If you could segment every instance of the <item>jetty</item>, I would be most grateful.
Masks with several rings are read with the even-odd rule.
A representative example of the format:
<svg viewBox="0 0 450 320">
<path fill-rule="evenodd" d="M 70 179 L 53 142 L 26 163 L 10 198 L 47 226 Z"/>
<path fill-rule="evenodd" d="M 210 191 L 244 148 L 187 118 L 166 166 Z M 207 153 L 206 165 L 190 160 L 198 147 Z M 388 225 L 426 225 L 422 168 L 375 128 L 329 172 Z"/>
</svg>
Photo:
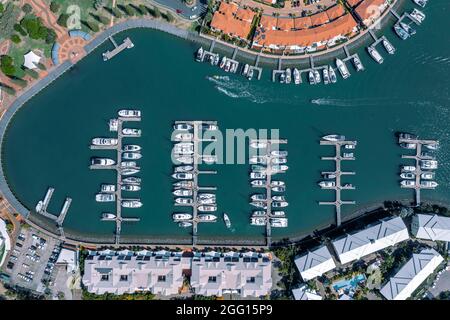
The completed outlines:
<svg viewBox="0 0 450 320">
<path fill-rule="evenodd" d="M 350 184 L 342 185 L 341 177 L 344 175 L 354 175 L 356 172 L 350 172 L 342 171 L 341 166 L 341 162 L 345 160 L 355 160 L 354 155 L 348 156 L 343 156 L 341 151 L 342 146 L 347 145 L 356 146 L 357 141 L 343 140 L 334 141 L 330 141 L 322 139 L 320 141 L 320 145 L 326 145 L 335 147 L 335 156 L 327 157 L 321 157 L 322 160 L 326 160 L 335 161 L 335 171 L 331 172 L 322 172 L 322 174 L 334 174 L 336 177 L 334 186 L 326 187 L 322 189 L 328 189 L 335 190 L 335 201 L 320 201 L 318 205 L 331 205 L 335 206 L 336 210 L 336 226 L 340 226 L 342 221 L 341 216 L 341 205 L 355 204 L 355 201 L 348 201 L 342 200 L 341 195 L 341 190 L 351 190 L 356 188 Z"/>
<path fill-rule="evenodd" d="M 43 216 L 52 220 L 56 223 L 58 228 L 62 229 L 62 225 L 72 202 L 72 199 L 68 197 L 67 196 L 60 212 L 58 216 L 54 214 L 48 212 L 48 206 L 50 202 L 55 190 L 53 187 L 49 187 L 43 200 L 39 201 L 38 205 L 36 207 L 36 212 L 39 214 L 43 215 Z"/>
<path fill-rule="evenodd" d="M 286 144 L 289 142 L 285 139 L 252 139 L 249 143 L 264 143 L 267 145 L 265 149 L 265 153 L 263 156 L 266 160 L 267 167 L 265 171 L 266 175 L 266 179 L 264 187 L 265 188 L 266 202 L 265 217 L 266 241 L 266 246 L 270 248 L 272 241 L 272 231 L 271 218 L 273 217 L 272 212 L 272 175 L 276 173 L 285 173 L 285 171 L 272 172 L 272 159 L 276 157 L 272 155 L 272 151 L 279 150 L 279 145 Z"/>
<path fill-rule="evenodd" d="M 210 221 L 203 221 L 199 220 L 198 213 L 198 207 L 202 204 L 199 204 L 198 199 L 198 195 L 199 191 L 204 190 L 216 190 L 216 187 L 205 187 L 200 186 L 198 181 L 199 175 L 204 174 L 217 174 L 217 171 L 213 170 L 199 170 L 199 165 L 203 163 L 202 159 L 204 158 L 200 145 L 201 142 L 214 141 L 214 139 L 203 139 L 201 134 L 203 125 L 213 125 L 217 126 L 217 121 L 175 121 L 175 124 L 188 124 L 192 125 L 193 129 L 193 137 L 192 142 L 194 147 L 193 160 L 193 168 L 192 172 L 193 176 L 193 192 L 192 196 L 193 202 L 190 204 L 183 204 L 175 203 L 175 206 L 188 206 L 192 207 L 192 220 L 187 220 L 192 223 L 192 244 L 193 246 L 197 245 L 198 241 L 198 224 L 201 222 L 214 222 L 218 220 Z"/>
<path fill-rule="evenodd" d="M 109 36 L 109 39 L 115 48 L 111 51 L 107 50 L 104 54 L 103 52 L 103 57 L 104 61 L 107 61 L 111 59 L 121 52 L 126 49 L 129 49 L 134 47 L 134 45 L 130 38 L 128 37 L 124 40 L 122 44 L 118 45 L 112 36 Z"/>
<path fill-rule="evenodd" d="M 421 175 L 424 173 L 434 172 L 432 171 L 436 168 L 422 169 L 421 162 L 425 160 L 434 160 L 436 158 L 423 152 L 423 145 L 435 145 L 439 142 L 435 140 L 417 139 L 399 138 L 399 143 L 407 143 L 416 145 L 416 151 L 414 155 L 401 155 L 402 159 L 410 159 L 415 161 L 415 166 L 416 168 L 414 172 L 414 186 L 405 186 L 401 185 L 402 188 L 409 188 L 415 190 L 415 200 L 416 206 L 420 206 L 421 202 L 421 189 L 435 189 L 436 187 L 429 186 L 425 186 L 421 184 Z"/>
</svg>

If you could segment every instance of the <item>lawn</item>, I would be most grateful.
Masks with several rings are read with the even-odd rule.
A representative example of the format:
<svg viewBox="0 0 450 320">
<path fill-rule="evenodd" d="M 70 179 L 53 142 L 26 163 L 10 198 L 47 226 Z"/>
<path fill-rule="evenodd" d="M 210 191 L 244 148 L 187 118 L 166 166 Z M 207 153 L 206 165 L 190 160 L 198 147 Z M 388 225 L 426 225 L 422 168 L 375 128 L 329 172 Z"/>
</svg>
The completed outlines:
<svg viewBox="0 0 450 320">
<path fill-rule="evenodd" d="M 21 37 L 22 41 L 18 44 L 11 45 L 8 55 L 12 57 L 17 71 L 15 76 L 20 78 L 24 76 L 24 72 L 21 68 L 24 62 L 24 54 L 28 53 L 31 50 L 39 50 L 43 52 L 45 57 L 49 58 L 51 54 L 51 50 L 52 46 L 51 44 L 47 44 L 41 40 L 34 40 L 27 37 Z"/>
</svg>

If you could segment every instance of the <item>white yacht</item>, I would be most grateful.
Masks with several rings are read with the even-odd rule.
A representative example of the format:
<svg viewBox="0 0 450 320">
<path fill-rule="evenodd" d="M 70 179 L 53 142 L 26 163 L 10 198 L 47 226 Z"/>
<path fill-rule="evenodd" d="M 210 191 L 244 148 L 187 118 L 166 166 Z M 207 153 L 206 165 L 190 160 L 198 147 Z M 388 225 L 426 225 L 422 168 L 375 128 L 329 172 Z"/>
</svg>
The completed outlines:
<svg viewBox="0 0 450 320">
<path fill-rule="evenodd" d="M 345 140 L 345 136 L 336 134 L 330 134 L 332 135 L 327 135 L 322 137 L 323 140 L 334 142 L 343 141 Z"/>
<path fill-rule="evenodd" d="M 288 202 L 284 201 L 280 201 L 282 202 L 272 202 L 272 208 L 279 208 L 286 207 L 288 206 Z"/>
<path fill-rule="evenodd" d="M 175 134 L 174 139 L 174 141 L 184 141 L 184 142 L 188 141 L 192 141 L 194 136 L 193 135 L 193 134 L 188 132 L 186 133 L 179 133 Z"/>
<path fill-rule="evenodd" d="M 251 185 L 255 187 L 261 187 L 265 186 L 266 182 L 265 180 L 253 180 L 252 182 L 251 180 Z"/>
<path fill-rule="evenodd" d="M 122 207 L 127 208 L 138 208 L 142 207 L 143 204 L 142 203 L 139 199 L 132 199 L 128 200 L 122 200 L 121 205 Z"/>
<path fill-rule="evenodd" d="M 189 180 L 193 179 L 193 174 L 191 173 L 190 173 L 181 172 L 172 174 L 173 179 L 184 180 Z"/>
<path fill-rule="evenodd" d="M 132 128 L 123 128 L 122 131 L 122 133 L 124 136 L 137 137 L 141 136 L 141 131 L 140 129 Z"/>
<path fill-rule="evenodd" d="M 422 172 L 421 175 L 421 179 L 427 180 L 431 180 L 434 179 L 435 175 L 435 173 L 433 172 Z"/>
<path fill-rule="evenodd" d="M 271 190 L 274 192 L 285 192 L 286 190 L 287 189 L 283 186 L 274 186 L 276 187 L 271 187 Z"/>
<path fill-rule="evenodd" d="M 421 187 L 426 188 L 436 188 L 438 185 L 438 183 L 434 181 L 421 181 L 420 184 Z"/>
<path fill-rule="evenodd" d="M 223 213 L 223 219 L 226 227 L 229 229 L 231 228 L 231 221 L 229 217 L 226 213 Z"/>
<path fill-rule="evenodd" d="M 273 150 L 272 152 L 271 150 L 271 155 L 275 157 L 287 157 L 288 155 L 288 151 L 278 150 Z"/>
<path fill-rule="evenodd" d="M 117 112 L 120 117 L 129 118 L 137 118 L 141 117 L 141 111 L 139 110 L 124 109 Z"/>
<path fill-rule="evenodd" d="M 288 222 L 287 218 L 271 218 L 270 221 L 271 226 L 274 227 L 286 227 L 288 226 Z"/>
<path fill-rule="evenodd" d="M 323 70 L 323 74 L 324 84 L 326 85 L 330 83 L 330 79 L 329 75 L 328 68 L 324 68 Z"/>
<path fill-rule="evenodd" d="M 334 70 L 330 65 L 329 67 L 329 71 L 330 79 L 331 83 L 336 83 L 337 81 L 337 79 L 336 74 Z"/>
<path fill-rule="evenodd" d="M 188 220 L 192 219 L 192 215 L 188 213 L 174 213 L 172 216 L 173 220 L 179 221 L 182 220 Z"/>
<path fill-rule="evenodd" d="M 340 59 L 336 59 L 336 65 L 343 78 L 346 79 L 351 76 L 350 75 L 350 74 L 347 68 L 347 67 L 344 62 Z"/>
<path fill-rule="evenodd" d="M 253 201 L 249 203 L 251 204 L 249 205 L 251 205 L 258 208 L 267 209 L 267 205 L 266 202 L 260 201 Z"/>
<path fill-rule="evenodd" d="M 288 170 L 289 167 L 286 165 L 272 165 L 271 168 L 272 171 L 275 172 L 285 171 Z"/>
<path fill-rule="evenodd" d="M 92 139 L 92 145 L 97 146 L 114 146 L 118 144 L 118 139 L 112 138 L 96 138 Z"/>
<path fill-rule="evenodd" d="M 173 126 L 174 130 L 185 131 L 187 131 L 193 129 L 193 126 L 189 124 L 185 123 L 178 123 Z"/>
<path fill-rule="evenodd" d="M 279 217 L 284 217 L 285 215 L 285 211 L 272 211 L 272 216 Z"/>
<path fill-rule="evenodd" d="M 128 175 L 132 175 L 140 172 L 140 170 L 135 168 L 128 168 L 126 169 L 122 169 L 121 171 L 121 175 L 125 175 L 124 176 Z"/>
<path fill-rule="evenodd" d="M 308 75 L 309 83 L 313 85 L 317 84 L 316 83 L 314 73 L 313 71 L 309 71 Z"/>
<path fill-rule="evenodd" d="M 137 152 L 141 150 L 142 149 L 141 146 L 137 145 L 126 145 L 123 147 L 123 151 L 126 152 Z"/>
<path fill-rule="evenodd" d="M 416 32 L 416 30 L 410 26 L 411 25 L 404 22 L 401 22 L 399 23 L 402 28 L 410 35 L 414 35 Z"/>
<path fill-rule="evenodd" d="M 183 228 L 190 227 L 193 225 L 192 222 L 184 221 L 180 221 L 178 224 L 178 226 Z"/>
<path fill-rule="evenodd" d="M 263 165 L 252 165 L 251 168 L 253 172 L 266 172 L 267 168 Z"/>
<path fill-rule="evenodd" d="M 224 68 L 227 61 L 227 58 L 224 56 L 223 56 L 220 63 L 219 67 L 223 69 Z"/>
<path fill-rule="evenodd" d="M 317 184 L 322 188 L 332 188 L 336 186 L 336 185 L 335 181 L 321 181 Z"/>
<path fill-rule="evenodd" d="M 199 214 L 197 217 L 198 220 L 201 221 L 215 222 L 217 220 L 217 216 L 210 214 Z"/>
<path fill-rule="evenodd" d="M 415 187 L 416 184 L 414 180 L 402 180 L 400 184 L 402 185 L 400 186 L 407 187 Z"/>
<path fill-rule="evenodd" d="M 175 160 L 180 163 L 183 164 L 192 164 L 193 162 L 193 158 L 192 156 L 178 155 L 180 156 L 175 156 Z"/>
<path fill-rule="evenodd" d="M 245 64 L 244 69 L 243 67 L 242 75 L 246 76 L 248 74 L 249 68 L 249 64 Z"/>
<path fill-rule="evenodd" d="M 437 169 L 438 165 L 438 162 L 435 160 L 421 160 L 420 163 L 421 168 L 424 169 Z"/>
<path fill-rule="evenodd" d="M 255 210 L 257 211 L 253 211 L 252 214 L 253 217 L 262 217 L 266 216 L 267 212 L 266 214 L 266 211 L 260 210 Z"/>
<path fill-rule="evenodd" d="M 178 166 L 174 167 L 174 173 L 187 172 L 193 171 L 194 167 L 190 165 L 184 165 L 182 166 Z"/>
<path fill-rule="evenodd" d="M 250 174 L 250 178 L 253 179 L 265 179 L 266 177 L 266 173 L 262 172 L 251 172 Z"/>
<path fill-rule="evenodd" d="M 251 220 L 250 224 L 252 225 L 259 226 L 265 226 L 267 222 L 267 219 L 264 217 L 251 217 L 250 222 Z"/>
<path fill-rule="evenodd" d="M 423 8 L 425 7 L 428 1 L 426 0 L 413 0 L 414 3 L 419 6 Z"/>
<path fill-rule="evenodd" d="M 117 132 L 118 130 L 118 119 L 110 119 L 109 124 L 109 130 L 112 132 Z"/>
<path fill-rule="evenodd" d="M 279 157 L 275 158 L 272 158 L 271 163 L 274 164 L 286 164 L 287 162 L 287 158 L 283 157 Z"/>
<path fill-rule="evenodd" d="M 112 213 L 102 213 L 102 215 L 101 220 L 104 221 L 112 221 L 116 219 L 116 215 Z"/>
<path fill-rule="evenodd" d="M 202 47 L 200 47 L 197 52 L 196 57 L 196 61 L 199 62 L 202 60 L 204 51 Z"/>
<path fill-rule="evenodd" d="M 201 157 L 201 159 L 204 163 L 208 164 L 212 164 L 216 162 L 217 162 L 217 156 L 213 155 L 205 155 Z"/>
<path fill-rule="evenodd" d="M 357 72 L 362 71 L 364 68 L 358 56 L 356 54 L 353 59 L 353 63 Z"/>
<path fill-rule="evenodd" d="M 122 161 L 120 164 L 121 168 L 137 168 L 137 164 L 136 161 Z"/>
<path fill-rule="evenodd" d="M 423 146 L 428 149 L 431 150 L 437 150 L 439 148 L 439 144 L 438 142 L 434 142 L 436 143 L 424 144 Z"/>
<path fill-rule="evenodd" d="M 292 79 L 291 73 L 291 69 L 289 68 L 288 67 L 285 71 L 286 76 L 286 80 L 285 82 L 286 84 L 290 84 Z"/>
<path fill-rule="evenodd" d="M 91 159 L 91 163 L 92 165 L 103 166 L 111 166 L 115 165 L 115 161 L 113 159 L 105 158 L 98 158 L 96 157 Z"/>
<path fill-rule="evenodd" d="M 122 155 L 123 159 L 128 160 L 137 160 L 142 158 L 142 154 L 138 152 L 124 152 Z"/>
<path fill-rule="evenodd" d="M 97 195 L 96 193 L 95 200 L 98 202 L 112 202 L 116 200 L 116 197 L 114 193 L 98 193 Z"/>
<path fill-rule="evenodd" d="M 321 81 L 321 77 L 319 72 L 316 68 L 314 71 L 314 75 L 315 81 L 316 83 L 320 83 Z"/>
<path fill-rule="evenodd" d="M 395 51 L 396 51 L 394 47 L 387 39 L 383 39 L 383 45 L 388 53 L 391 54 L 391 55 L 395 53 Z"/>
<path fill-rule="evenodd" d="M 394 27 L 394 29 L 396 33 L 402 40 L 407 40 L 405 39 L 409 38 L 410 34 L 403 29 L 399 24 L 395 24 Z"/>
<path fill-rule="evenodd" d="M 202 130 L 207 131 L 213 131 L 218 130 L 218 126 L 214 124 L 210 124 L 204 123 L 201 125 Z"/>
<path fill-rule="evenodd" d="M 299 85 L 301 81 L 300 74 L 299 70 L 296 68 L 294 68 L 293 71 L 294 84 Z"/>
<path fill-rule="evenodd" d="M 272 181 L 271 182 L 271 186 L 285 186 L 285 182 L 284 181 L 274 180 Z"/>
<path fill-rule="evenodd" d="M 346 149 L 355 149 L 356 147 L 356 145 L 354 144 L 345 144 L 344 147 Z"/>
<path fill-rule="evenodd" d="M 254 70 L 252 69 L 251 69 L 248 71 L 247 78 L 249 81 L 252 80 L 254 74 Z"/>
<path fill-rule="evenodd" d="M 142 188 L 138 185 L 134 184 L 124 184 L 121 186 L 121 190 L 126 191 L 133 192 L 138 191 Z"/>
<path fill-rule="evenodd" d="M 286 201 L 284 196 L 272 196 L 272 200 L 275 201 L 279 201 L 284 202 Z"/>
<path fill-rule="evenodd" d="M 402 166 L 401 168 L 402 172 L 414 172 L 416 171 L 416 167 L 414 166 Z"/>
<path fill-rule="evenodd" d="M 217 210 L 217 206 L 215 205 L 201 205 L 198 207 L 198 211 L 203 212 L 215 212 Z"/>
<path fill-rule="evenodd" d="M 251 199 L 254 201 L 267 201 L 267 198 L 265 194 L 253 194 L 252 196 L 251 194 Z"/>
<path fill-rule="evenodd" d="M 414 173 L 410 172 L 402 172 L 400 175 L 401 178 L 404 179 L 415 179 L 416 175 Z"/>
<path fill-rule="evenodd" d="M 267 147 L 267 143 L 264 142 L 252 141 L 250 144 L 251 147 L 254 148 L 265 148 Z"/>
<path fill-rule="evenodd" d="M 377 63 L 382 64 L 384 60 L 382 56 L 380 54 L 374 47 L 369 46 L 367 49 L 372 58 L 377 62 Z"/>
<path fill-rule="evenodd" d="M 409 143 L 403 142 L 399 144 L 400 146 L 401 147 L 405 149 L 416 149 L 417 147 L 418 146 L 414 143 Z"/>
<path fill-rule="evenodd" d="M 180 181 L 173 184 L 174 188 L 191 189 L 195 186 L 194 185 L 193 181 Z"/>
<path fill-rule="evenodd" d="M 175 198 L 175 203 L 178 204 L 182 204 L 189 205 L 193 204 L 193 199 L 189 198 Z"/>
<path fill-rule="evenodd" d="M 266 164 L 267 162 L 267 158 L 264 156 L 252 156 L 251 158 L 250 156 L 249 163 L 254 164 Z"/>
<path fill-rule="evenodd" d="M 216 195 L 212 193 L 199 193 L 198 195 L 198 199 L 215 199 L 216 197 Z"/>
<path fill-rule="evenodd" d="M 112 184 L 102 184 L 101 187 L 101 192 L 104 193 L 114 193 L 116 190 L 116 185 Z"/>
</svg>

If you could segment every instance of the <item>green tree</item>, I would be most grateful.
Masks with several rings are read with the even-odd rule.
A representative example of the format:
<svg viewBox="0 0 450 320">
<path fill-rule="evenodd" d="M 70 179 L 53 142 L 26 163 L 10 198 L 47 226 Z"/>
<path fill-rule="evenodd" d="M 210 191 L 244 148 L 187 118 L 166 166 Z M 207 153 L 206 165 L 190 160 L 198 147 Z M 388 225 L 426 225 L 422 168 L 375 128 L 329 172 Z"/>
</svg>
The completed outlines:
<svg viewBox="0 0 450 320">
<path fill-rule="evenodd" d="M 33 10 L 32 6 L 29 4 L 27 3 L 22 6 L 22 11 L 26 14 L 30 14 Z"/>
<path fill-rule="evenodd" d="M 16 70 L 16 67 L 15 69 L 13 58 L 7 55 L 4 55 L 0 57 L 0 68 L 3 73 L 8 76 L 12 76 L 15 74 Z"/>
<path fill-rule="evenodd" d="M 13 83 L 21 87 L 21 88 L 25 88 L 27 85 L 27 81 L 23 79 L 19 78 L 12 78 L 11 81 Z"/>
<path fill-rule="evenodd" d="M 110 20 L 106 17 L 101 15 L 97 15 L 91 14 L 97 21 L 104 25 L 108 25 L 110 22 Z"/>
<path fill-rule="evenodd" d="M 0 85 L 0 86 L 2 90 L 8 94 L 9 95 L 15 95 L 16 93 L 15 89 L 11 87 L 7 86 L 3 84 Z"/>
<path fill-rule="evenodd" d="M 0 39 L 9 38 L 13 32 L 14 28 L 14 26 L 16 23 L 20 14 L 20 8 L 19 8 L 12 3 L 11 2 L 6 5 L 6 6 L 3 12 L 0 16 Z"/>
<path fill-rule="evenodd" d="M 25 36 L 23 37 L 27 36 L 27 32 L 24 30 L 20 24 L 15 24 L 14 26 L 14 30 L 18 32 L 23 36 Z"/>
<path fill-rule="evenodd" d="M 165 15 L 165 19 L 170 23 L 172 23 L 175 19 L 171 13 L 169 12 L 168 11 Z"/>
<path fill-rule="evenodd" d="M 127 15 L 131 16 L 135 16 L 137 12 L 136 11 L 130 4 L 126 4 L 128 5 L 125 5 L 125 10 L 127 14 Z"/>
<path fill-rule="evenodd" d="M 39 62 L 39 63 L 36 64 L 37 67 L 41 70 L 45 71 L 47 69 L 45 65 Z"/>
<path fill-rule="evenodd" d="M 48 29 L 47 35 L 45 41 L 48 44 L 53 44 L 56 40 L 57 36 L 56 32 L 52 29 Z"/>
<path fill-rule="evenodd" d="M 53 1 L 50 4 L 50 8 L 51 12 L 56 13 L 59 11 L 61 6 L 57 2 Z"/>
<path fill-rule="evenodd" d="M 155 6 L 153 7 L 154 17 L 158 18 L 161 17 L 161 13 L 158 7 Z"/>
<path fill-rule="evenodd" d="M 121 18 L 122 16 L 122 14 L 118 8 L 115 7 L 110 10 L 112 10 L 112 14 L 117 18 Z"/>
<path fill-rule="evenodd" d="M 63 27 L 67 28 L 67 22 L 69 18 L 69 15 L 64 13 L 62 13 L 59 17 L 57 21 L 57 24 Z"/>
<path fill-rule="evenodd" d="M 15 34 L 11 36 L 11 40 L 12 42 L 17 44 L 21 42 L 21 40 L 19 36 L 20 35 Z"/>
<path fill-rule="evenodd" d="M 5 9 L 4 10 L 4 6 L 1 2 L 0 5 L 0 13 L 3 13 Z"/>
<path fill-rule="evenodd" d="M 41 18 L 33 17 L 26 17 L 21 20 L 20 24 L 27 32 L 30 38 L 37 40 L 40 39 L 45 40 L 48 34 L 48 28 L 43 25 L 41 20 L 39 19 Z"/>
<path fill-rule="evenodd" d="M 143 15 L 147 15 L 151 12 L 149 12 L 149 8 L 146 6 L 142 4 L 140 6 L 139 4 L 139 9 L 142 13 Z"/>
<path fill-rule="evenodd" d="M 36 71 L 31 69 L 27 69 L 25 72 L 26 74 L 30 76 L 34 79 L 38 79 L 39 77 L 38 71 L 37 73 Z"/>
</svg>

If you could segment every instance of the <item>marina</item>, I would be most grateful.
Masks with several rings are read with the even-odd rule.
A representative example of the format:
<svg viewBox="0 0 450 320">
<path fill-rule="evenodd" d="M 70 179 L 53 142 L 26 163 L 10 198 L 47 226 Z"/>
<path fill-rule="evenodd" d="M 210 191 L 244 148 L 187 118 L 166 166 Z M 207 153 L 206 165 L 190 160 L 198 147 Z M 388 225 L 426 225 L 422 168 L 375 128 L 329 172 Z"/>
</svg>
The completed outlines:
<svg viewBox="0 0 450 320">
<path fill-rule="evenodd" d="M 342 200 L 341 193 L 342 190 L 353 190 L 356 188 L 351 184 L 344 184 L 343 186 L 341 180 L 343 175 L 355 175 L 355 172 L 349 171 L 343 171 L 341 168 L 341 162 L 347 160 L 356 160 L 352 152 L 343 152 L 342 148 L 349 150 L 353 150 L 356 146 L 358 142 L 354 141 L 346 140 L 345 136 L 337 135 L 326 135 L 320 141 L 320 145 L 329 146 L 335 146 L 335 156 L 331 157 L 321 157 L 322 160 L 329 160 L 335 162 L 335 171 L 329 172 L 322 172 L 323 176 L 333 175 L 332 179 L 334 183 L 330 183 L 329 185 L 322 185 L 322 189 L 330 189 L 335 190 L 335 201 L 320 201 L 318 205 L 331 205 L 335 206 L 336 212 L 336 226 L 340 226 L 342 221 L 341 212 L 341 205 L 355 204 L 355 201 Z"/>
</svg>

